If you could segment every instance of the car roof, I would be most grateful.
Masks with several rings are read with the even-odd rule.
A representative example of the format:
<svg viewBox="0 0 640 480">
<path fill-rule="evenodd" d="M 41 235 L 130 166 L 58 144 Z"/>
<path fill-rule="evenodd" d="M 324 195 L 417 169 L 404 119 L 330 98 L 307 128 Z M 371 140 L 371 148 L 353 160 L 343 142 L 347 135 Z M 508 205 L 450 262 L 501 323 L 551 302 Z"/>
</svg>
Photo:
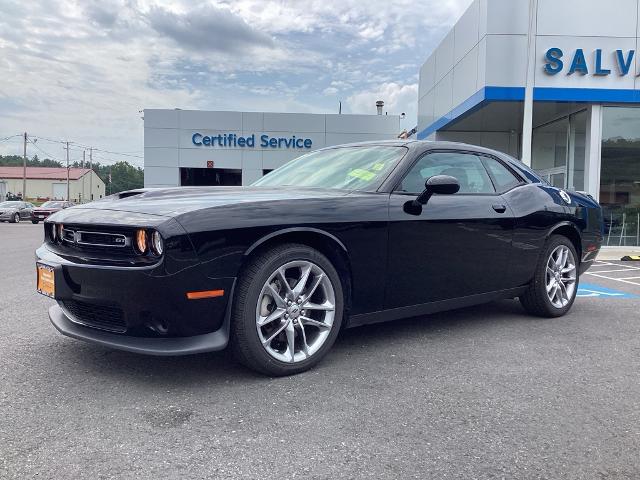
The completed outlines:
<svg viewBox="0 0 640 480">
<path fill-rule="evenodd" d="M 334 145 L 325 147 L 318 150 L 327 150 L 341 148 L 345 147 L 378 146 L 406 146 L 409 144 L 418 142 L 404 139 L 392 139 L 390 140 L 380 140 L 360 142 L 355 142 L 343 144 Z"/>
<path fill-rule="evenodd" d="M 361 142 L 356 142 L 330 146 L 320 149 L 325 150 L 347 147 L 372 146 L 401 146 L 427 150 L 436 149 L 447 149 L 466 150 L 482 152 L 497 155 L 504 156 L 505 154 L 489 148 L 459 142 L 407 139 L 392 139 L 388 140 L 381 140 Z"/>
<path fill-rule="evenodd" d="M 458 142 L 431 140 L 403 139 L 392 139 L 388 140 L 382 140 L 350 143 L 330 146 L 319 149 L 319 151 L 350 147 L 381 146 L 389 146 L 410 148 L 414 153 L 419 155 L 430 150 L 458 150 L 488 154 L 497 157 L 506 162 L 518 171 L 520 176 L 528 182 L 544 182 L 538 174 L 520 161 L 508 154 L 490 148 Z"/>
</svg>

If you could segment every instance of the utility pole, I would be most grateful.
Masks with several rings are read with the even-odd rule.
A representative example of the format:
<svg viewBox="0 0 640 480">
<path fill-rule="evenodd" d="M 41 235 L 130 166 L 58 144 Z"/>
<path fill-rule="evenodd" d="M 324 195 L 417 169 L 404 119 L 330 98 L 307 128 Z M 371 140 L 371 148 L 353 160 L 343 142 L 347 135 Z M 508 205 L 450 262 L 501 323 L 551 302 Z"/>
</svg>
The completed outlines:
<svg viewBox="0 0 640 480">
<path fill-rule="evenodd" d="M 23 160 L 23 179 L 22 196 L 22 200 L 26 202 L 26 177 L 27 155 L 27 139 L 28 137 L 27 132 L 24 132 L 24 137 Z"/>
<path fill-rule="evenodd" d="M 70 190 L 69 165 L 69 143 L 67 140 L 66 145 L 66 152 L 67 172 L 67 191 L 66 200 L 70 202 Z"/>
<path fill-rule="evenodd" d="M 90 165 L 89 182 L 90 182 L 89 189 L 89 201 L 93 200 L 92 179 L 93 174 L 92 163 L 92 147 L 90 147 L 90 151 L 89 160 Z"/>
<path fill-rule="evenodd" d="M 81 203 L 84 203 L 85 201 L 85 179 L 83 175 L 82 180 L 82 194 Z M 85 166 L 86 154 L 86 150 L 83 150 L 83 157 L 81 167 L 83 170 Z"/>
</svg>

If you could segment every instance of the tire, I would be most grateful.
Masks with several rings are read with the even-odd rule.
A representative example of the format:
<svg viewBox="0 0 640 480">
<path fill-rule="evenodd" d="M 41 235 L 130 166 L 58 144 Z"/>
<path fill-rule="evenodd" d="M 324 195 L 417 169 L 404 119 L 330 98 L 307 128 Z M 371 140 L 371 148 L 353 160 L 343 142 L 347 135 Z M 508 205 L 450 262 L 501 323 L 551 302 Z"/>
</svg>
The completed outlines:
<svg viewBox="0 0 640 480">
<path fill-rule="evenodd" d="M 528 313 L 540 317 L 553 318 L 565 315 L 570 309 L 575 299 L 579 282 L 578 270 L 579 260 L 575 248 L 572 243 L 567 237 L 560 235 L 552 235 L 547 241 L 537 264 L 533 279 L 526 291 L 520 298 L 521 304 Z M 567 264 L 557 265 L 557 252 L 567 252 Z M 565 272 L 570 266 L 574 266 L 572 270 Z"/>
<path fill-rule="evenodd" d="M 33 224 L 37 224 L 40 222 L 37 220 L 32 220 L 31 223 Z"/>
<path fill-rule="evenodd" d="M 329 351 L 337 338 L 343 319 L 344 303 L 342 282 L 332 263 L 320 252 L 305 245 L 292 243 L 280 245 L 259 254 L 244 268 L 239 278 L 234 301 L 231 328 L 231 348 L 236 359 L 248 368 L 270 376 L 292 375 L 308 370 L 318 363 Z M 301 287 L 303 293 L 297 297 L 299 282 L 308 267 L 309 273 Z M 279 269 L 284 271 L 288 287 L 280 281 Z M 282 297 L 294 300 L 289 307 Z M 264 324 L 259 328 L 258 323 L 264 320 Z M 272 316 L 276 316 L 276 320 L 268 321 Z M 295 298 L 301 299 L 299 305 Z"/>
<path fill-rule="evenodd" d="M 10 223 L 19 223 L 20 221 L 20 215 L 19 213 L 15 213 L 12 217 L 10 221 Z"/>
</svg>

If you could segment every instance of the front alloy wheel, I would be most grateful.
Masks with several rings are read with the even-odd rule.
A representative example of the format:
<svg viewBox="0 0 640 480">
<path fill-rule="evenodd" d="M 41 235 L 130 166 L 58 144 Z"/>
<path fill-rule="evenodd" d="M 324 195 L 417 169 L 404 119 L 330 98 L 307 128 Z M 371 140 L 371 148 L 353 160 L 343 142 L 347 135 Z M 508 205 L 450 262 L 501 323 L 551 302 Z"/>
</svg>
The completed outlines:
<svg viewBox="0 0 640 480">
<path fill-rule="evenodd" d="M 324 357 L 335 341 L 341 326 L 343 310 L 343 293 L 341 280 L 334 266 L 322 253 L 306 245 L 286 244 L 270 249 L 255 257 L 243 271 L 238 281 L 233 313 L 231 344 L 236 358 L 246 366 L 263 373 L 275 376 L 294 374 L 309 369 Z"/>
<path fill-rule="evenodd" d="M 256 326 L 261 343 L 269 355 L 280 361 L 295 363 L 309 358 L 319 350 L 328 338 L 335 315 L 335 292 L 327 275 L 318 265 L 305 260 L 290 262 L 276 269 L 265 283 L 258 299 L 256 311 Z"/>
</svg>

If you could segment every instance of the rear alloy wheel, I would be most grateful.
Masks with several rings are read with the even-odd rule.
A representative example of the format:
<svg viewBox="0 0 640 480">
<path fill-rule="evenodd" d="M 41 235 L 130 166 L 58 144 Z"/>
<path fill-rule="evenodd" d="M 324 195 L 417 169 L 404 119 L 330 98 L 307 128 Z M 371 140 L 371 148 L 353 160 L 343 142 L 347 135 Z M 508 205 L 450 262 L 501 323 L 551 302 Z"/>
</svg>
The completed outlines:
<svg viewBox="0 0 640 480">
<path fill-rule="evenodd" d="M 12 218 L 11 223 L 16 223 L 20 222 L 20 214 L 16 212 Z"/>
<path fill-rule="evenodd" d="M 556 235 L 551 237 L 547 243 L 544 254 L 540 259 L 533 280 L 528 289 L 520 299 L 523 306 L 529 313 L 539 316 L 548 317 L 557 317 L 565 314 L 571 307 L 575 299 L 578 285 L 578 270 L 576 260 L 577 256 L 573 245 L 566 237 Z"/>
<path fill-rule="evenodd" d="M 343 304 L 341 283 L 336 270 L 327 258 L 319 252 L 304 245 L 290 244 L 275 248 L 256 258 L 243 273 L 239 283 L 234 312 L 234 335 L 232 341 L 237 358 L 248 367 L 266 374 L 277 376 L 297 373 L 311 368 L 328 352 L 335 340 L 341 325 Z"/>
</svg>

